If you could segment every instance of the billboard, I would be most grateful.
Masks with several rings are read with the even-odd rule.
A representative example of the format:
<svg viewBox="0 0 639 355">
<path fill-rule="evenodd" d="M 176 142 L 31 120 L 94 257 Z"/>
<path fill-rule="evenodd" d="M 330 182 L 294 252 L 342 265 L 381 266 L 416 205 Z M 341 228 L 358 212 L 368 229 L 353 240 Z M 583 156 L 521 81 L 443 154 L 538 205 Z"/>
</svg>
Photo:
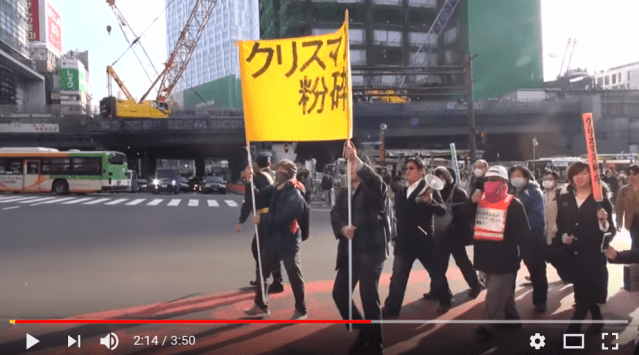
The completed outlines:
<svg viewBox="0 0 639 355">
<path fill-rule="evenodd" d="M 77 59 L 63 58 L 61 62 L 60 89 L 68 91 L 77 91 L 86 92 L 87 84 L 86 71 L 83 64 Z"/>
<path fill-rule="evenodd" d="M 45 0 L 27 0 L 27 4 L 29 11 L 29 16 L 28 20 L 29 26 L 29 41 L 36 41 L 45 42 L 51 50 L 59 55 L 62 53 L 62 20 L 60 14 L 51 3 Z"/>
</svg>

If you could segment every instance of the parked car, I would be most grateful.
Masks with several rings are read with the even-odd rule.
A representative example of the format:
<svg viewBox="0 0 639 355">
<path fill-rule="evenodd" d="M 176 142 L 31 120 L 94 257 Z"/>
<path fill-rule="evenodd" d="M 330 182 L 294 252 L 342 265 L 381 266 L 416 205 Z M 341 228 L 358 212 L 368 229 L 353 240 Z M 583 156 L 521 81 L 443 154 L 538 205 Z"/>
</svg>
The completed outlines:
<svg viewBox="0 0 639 355">
<path fill-rule="evenodd" d="M 140 192 L 148 192 L 148 181 L 145 179 L 137 179 L 137 191 Z"/>
<path fill-rule="evenodd" d="M 157 194 L 161 192 L 169 192 L 174 194 L 178 194 L 180 190 L 180 176 L 177 170 L 169 169 L 158 169 L 152 181 L 151 188 L 152 193 Z"/>
<path fill-rule="evenodd" d="M 203 186 L 203 192 L 206 193 L 219 192 L 217 193 L 226 194 L 226 185 L 223 177 L 219 176 L 208 176 L 204 179 Z"/>
<path fill-rule="evenodd" d="M 126 185 L 128 188 L 128 192 L 133 193 L 137 193 L 138 191 L 138 187 L 137 178 L 138 178 L 137 174 L 135 170 L 127 170 L 126 179 Z"/>
<path fill-rule="evenodd" d="M 189 191 L 196 192 L 202 192 L 203 190 L 203 182 L 202 184 L 203 178 L 194 177 L 189 180 Z"/>
</svg>

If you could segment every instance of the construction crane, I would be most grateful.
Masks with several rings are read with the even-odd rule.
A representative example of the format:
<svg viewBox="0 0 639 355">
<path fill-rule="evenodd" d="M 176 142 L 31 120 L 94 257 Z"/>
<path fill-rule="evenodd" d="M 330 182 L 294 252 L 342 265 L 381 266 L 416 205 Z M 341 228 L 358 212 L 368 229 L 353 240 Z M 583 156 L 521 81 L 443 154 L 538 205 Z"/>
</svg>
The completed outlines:
<svg viewBox="0 0 639 355">
<path fill-rule="evenodd" d="M 169 118 L 170 110 L 167 100 L 175 86 L 186 69 L 191 57 L 204 30 L 217 0 L 197 0 L 182 30 L 175 47 L 164 65 L 164 69 L 157 76 L 140 100 L 136 101 L 124 85 L 121 79 L 115 73 L 112 67 L 107 67 L 108 78 L 113 78 L 126 96 L 128 100 L 119 100 L 111 95 L 100 102 L 101 116 L 106 117 L 139 118 Z M 157 96 L 155 100 L 145 100 L 148 95 L 159 82 L 159 87 Z M 132 48 L 134 44 L 139 43 L 139 36 L 132 41 L 127 40 Z M 116 0 L 107 0 L 107 3 L 112 4 Z M 122 21 L 130 28 L 125 20 Z M 119 18 L 123 18 L 120 12 Z"/>
<path fill-rule="evenodd" d="M 574 50 L 577 42 L 577 38 L 569 38 L 568 41 L 561 64 L 558 76 L 556 77 L 561 77 L 564 72 L 567 72 L 570 66 L 571 61 Z M 567 65 L 564 71 L 564 66 L 565 60 L 567 55 L 570 56 L 569 57 Z M 569 51 L 570 51 L 570 55 L 568 55 Z"/>
<path fill-rule="evenodd" d="M 433 46 L 430 39 L 434 36 L 437 40 L 442 32 L 452 15 L 458 4 L 462 0 L 446 0 L 439 12 L 437 16 L 431 26 L 425 38 L 426 40 L 422 43 L 413 57 L 412 63 L 416 64 L 416 60 L 418 55 L 424 46 L 426 45 L 426 64 L 429 65 L 428 60 L 429 59 L 428 52 Z M 407 77 L 408 76 L 404 76 L 399 86 L 402 87 Z"/>
</svg>

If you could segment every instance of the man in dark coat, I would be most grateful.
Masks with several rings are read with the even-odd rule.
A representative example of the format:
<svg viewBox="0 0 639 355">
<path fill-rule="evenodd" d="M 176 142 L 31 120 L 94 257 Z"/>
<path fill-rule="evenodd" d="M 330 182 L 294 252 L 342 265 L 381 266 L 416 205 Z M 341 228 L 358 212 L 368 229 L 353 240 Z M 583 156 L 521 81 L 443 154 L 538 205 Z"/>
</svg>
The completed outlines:
<svg viewBox="0 0 639 355">
<path fill-rule="evenodd" d="M 469 297 L 473 299 L 477 297 L 481 291 L 483 285 L 479 281 L 475 270 L 467 254 L 465 246 L 472 244 L 471 224 L 469 219 L 468 210 L 468 197 L 466 193 L 462 188 L 458 186 L 451 171 L 445 167 L 441 166 L 435 170 L 435 175 L 446 183 L 441 192 L 442 198 L 444 201 L 447 209 L 447 213 L 452 213 L 452 219 L 449 226 L 443 232 L 442 236 L 437 236 L 440 241 L 441 251 L 442 255 L 441 260 L 444 273 L 447 271 L 451 254 L 470 288 L 468 292 Z"/>
<path fill-rule="evenodd" d="M 270 158 L 273 155 L 269 152 L 258 152 L 254 165 L 254 169 L 258 172 L 253 177 L 254 186 L 258 190 L 263 189 L 273 184 L 275 177 L 275 173 L 270 167 L 271 163 Z M 252 202 L 251 183 L 245 184 L 245 197 L 244 202 L 241 207 L 241 213 L 238 224 L 236 226 L 236 232 L 241 233 L 241 226 L 248 218 L 252 211 Z M 272 271 L 274 282 L 269 286 L 268 293 L 279 293 L 284 291 L 283 281 L 281 271 L 281 263 L 277 263 L 274 267 Z M 258 266 L 257 245 L 257 239 L 255 235 L 254 236 L 251 247 L 257 270 Z M 256 209 L 259 213 L 260 210 L 268 207 L 268 201 L 256 199 Z M 266 231 L 258 228 L 260 240 L 260 247 L 263 252 L 264 246 L 264 240 Z M 250 285 L 257 286 L 259 280 L 250 281 Z"/>
<path fill-rule="evenodd" d="M 438 191 L 433 190 L 424 179 L 425 170 L 422 160 L 416 157 L 409 157 L 405 163 L 407 185 L 395 195 L 397 226 L 397 236 L 394 241 L 394 260 L 389 293 L 382 313 L 387 317 L 395 317 L 399 315 L 405 293 L 407 282 L 414 262 L 417 258 L 429 273 L 431 280 L 431 293 L 439 302 L 438 312 L 443 313 L 449 310 L 453 304 L 452 294 L 440 261 L 434 234 L 434 215 L 444 215 L 446 211 Z"/>
<path fill-rule="evenodd" d="M 292 320 L 302 320 L 307 318 L 307 310 L 305 302 L 305 295 L 304 282 L 301 270 L 300 249 L 302 240 L 301 231 L 297 220 L 305 211 L 305 201 L 302 195 L 303 188 L 295 179 L 297 168 L 292 161 L 284 159 L 277 166 L 275 184 L 258 191 L 256 198 L 268 200 L 268 210 L 253 218 L 254 223 L 266 230 L 265 244 L 262 258 L 263 266 L 263 275 L 268 276 L 267 271 L 271 269 L 277 264 L 283 261 L 295 299 L 295 310 Z M 250 309 L 245 310 L 246 314 L 252 316 L 265 316 L 270 314 L 267 303 L 263 297 L 262 286 L 258 283 L 254 306 Z M 253 173 L 252 169 L 247 167 L 249 178 Z"/>
<path fill-rule="evenodd" d="M 619 252 L 611 246 L 605 250 L 605 255 L 611 263 L 624 264 L 635 264 L 639 263 L 639 249 L 633 249 Z M 639 354 L 639 335 L 635 340 L 635 349 L 633 354 Z"/>
<path fill-rule="evenodd" d="M 478 159 L 475 163 L 471 178 L 469 185 L 469 195 L 473 195 L 477 190 L 483 191 L 483 187 L 484 177 L 487 172 L 489 168 L 489 164 L 483 159 Z"/>
<path fill-rule="evenodd" d="M 357 156 L 353 147 L 347 146 L 344 153 L 351 163 L 352 194 L 352 227 L 348 225 L 348 192 L 346 188 L 341 189 L 331 214 L 331 221 L 336 237 L 339 241 L 337 256 L 337 274 L 333 289 L 333 298 L 343 319 L 348 319 L 349 315 L 349 276 L 348 240 L 352 239 L 353 264 L 352 269 L 353 277 L 352 284 L 354 288 L 359 281 L 361 298 L 366 319 L 378 321 L 381 317 L 380 300 L 378 292 L 379 280 L 387 254 L 388 243 L 386 233 L 380 217 L 384 215 L 384 204 L 387 192 L 387 188 L 381 177 L 377 174 Z M 382 332 L 380 323 L 369 325 L 353 325 L 360 328 L 359 336 L 351 349 L 351 354 L 381 354 L 382 346 Z M 362 319 L 361 314 L 353 304 L 353 319 Z"/>
</svg>

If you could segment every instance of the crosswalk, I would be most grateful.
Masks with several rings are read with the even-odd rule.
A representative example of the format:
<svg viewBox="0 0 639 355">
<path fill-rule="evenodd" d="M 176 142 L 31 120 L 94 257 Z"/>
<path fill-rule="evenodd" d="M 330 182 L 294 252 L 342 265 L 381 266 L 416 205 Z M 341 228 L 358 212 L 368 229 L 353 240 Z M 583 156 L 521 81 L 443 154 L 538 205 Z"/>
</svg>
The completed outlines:
<svg viewBox="0 0 639 355">
<path fill-rule="evenodd" d="M 235 208 L 239 207 L 242 202 L 228 199 L 221 200 L 211 199 L 199 199 L 189 198 L 185 199 L 177 198 L 170 198 L 166 199 L 160 198 L 138 198 L 134 199 L 126 198 L 82 197 L 61 197 L 51 196 L 45 197 L 41 196 L 22 196 L 18 195 L 6 196 L 0 196 L 0 204 L 6 204 L 7 207 L 10 204 L 34 206 L 49 205 L 93 205 L 116 206 L 144 206 L 155 207 L 159 206 L 174 207 L 209 207 L 218 208 L 221 206 Z"/>
</svg>

